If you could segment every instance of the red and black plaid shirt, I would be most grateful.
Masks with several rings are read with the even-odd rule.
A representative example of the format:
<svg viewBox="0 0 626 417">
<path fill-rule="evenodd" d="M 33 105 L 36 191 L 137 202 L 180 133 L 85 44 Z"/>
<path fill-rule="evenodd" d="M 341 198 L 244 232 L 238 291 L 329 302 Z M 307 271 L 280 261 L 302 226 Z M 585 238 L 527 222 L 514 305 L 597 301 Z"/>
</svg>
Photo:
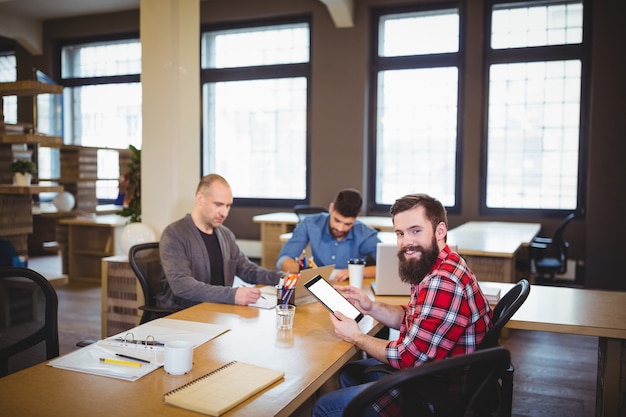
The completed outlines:
<svg viewBox="0 0 626 417">
<path fill-rule="evenodd" d="M 399 330 L 399 338 L 387 345 L 386 356 L 391 366 L 400 369 L 421 365 L 426 362 L 469 353 L 474 351 L 491 325 L 491 310 L 487 301 L 482 293 L 474 275 L 461 257 L 446 246 L 439 254 L 436 262 L 431 271 L 419 284 L 412 286 L 410 302 L 405 308 L 405 319 Z M 398 391 L 391 391 L 377 402 L 374 407 L 382 416 L 389 417 L 398 415 L 399 405 L 397 401 Z"/>
</svg>

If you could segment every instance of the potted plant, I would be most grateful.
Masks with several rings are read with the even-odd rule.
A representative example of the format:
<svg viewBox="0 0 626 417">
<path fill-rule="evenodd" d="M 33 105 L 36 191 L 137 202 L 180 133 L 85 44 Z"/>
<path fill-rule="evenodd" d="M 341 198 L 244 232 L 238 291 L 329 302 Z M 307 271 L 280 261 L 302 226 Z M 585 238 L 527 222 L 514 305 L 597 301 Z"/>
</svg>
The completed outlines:
<svg viewBox="0 0 626 417">
<path fill-rule="evenodd" d="M 132 223 L 141 222 L 141 150 L 129 144 L 129 148 L 131 151 L 131 161 L 128 166 L 130 175 L 126 191 L 128 201 L 124 208 L 120 211 L 116 213 L 124 217 L 129 217 L 129 222 Z"/>
<path fill-rule="evenodd" d="M 16 185 L 30 185 L 32 178 L 32 176 L 37 174 L 37 168 L 34 162 L 28 159 L 19 159 L 12 162 L 10 168 L 14 175 L 14 181 Z"/>
</svg>

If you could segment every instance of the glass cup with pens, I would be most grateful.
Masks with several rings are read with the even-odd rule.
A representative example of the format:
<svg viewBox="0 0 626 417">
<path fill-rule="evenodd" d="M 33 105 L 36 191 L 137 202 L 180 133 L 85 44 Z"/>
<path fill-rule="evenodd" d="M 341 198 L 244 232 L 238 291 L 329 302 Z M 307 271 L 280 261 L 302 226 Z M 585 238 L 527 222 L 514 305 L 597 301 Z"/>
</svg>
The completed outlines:
<svg viewBox="0 0 626 417">
<path fill-rule="evenodd" d="M 298 274 L 291 274 L 286 277 L 276 286 L 277 290 L 277 299 L 276 312 L 277 328 L 280 330 L 289 330 L 293 328 L 294 319 L 296 307 L 294 302 L 295 296 L 295 289 L 298 278 Z"/>
</svg>

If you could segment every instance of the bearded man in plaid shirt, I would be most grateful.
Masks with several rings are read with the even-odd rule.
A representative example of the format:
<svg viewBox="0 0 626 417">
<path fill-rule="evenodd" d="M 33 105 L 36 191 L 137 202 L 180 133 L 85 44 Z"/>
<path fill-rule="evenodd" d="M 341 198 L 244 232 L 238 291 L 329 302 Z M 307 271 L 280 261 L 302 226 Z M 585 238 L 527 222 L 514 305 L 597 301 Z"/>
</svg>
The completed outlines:
<svg viewBox="0 0 626 417">
<path fill-rule="evenodd" d="M 397 200 L 390 209 L 397 238 L 400 277 L 411 285 L 411 297 L 407 306 L 397 306 L 373 301 L 360 289 L 347 286 L 335 287 L 364 314 L 370 315 L 385 326 L 399 330 L 398 340 L 389 341 L 364 334 L 355 322 L 339 312 L 330 315 L 337 335 L 346 341 L 352 343 L 368 354 L 369 358 L 349 363 L 340 372 L 339 380 L 342 388 L 324 395 L 316 402 L 312 413 L 313 417 L 340 417 L 344 408 L 351 399 L 369 384 L 384 375 L 380 373 L 364 373 L 370 366 L 383 363 L 398 369 L 419 366 L 427 362 L 474 352 L 491 326 L 491 310 L 473 273 L 462 258 L 447 245 L 447 214 L 442 204 L 436 199 L 424 194 L 411 194 Z M 397 392 L 392 391 L 367 410 L 366 416 L 393 416 L 399 413 Z M 439 407 L 454 407 L 453 397 L 445 396 Z"/>
</svg>

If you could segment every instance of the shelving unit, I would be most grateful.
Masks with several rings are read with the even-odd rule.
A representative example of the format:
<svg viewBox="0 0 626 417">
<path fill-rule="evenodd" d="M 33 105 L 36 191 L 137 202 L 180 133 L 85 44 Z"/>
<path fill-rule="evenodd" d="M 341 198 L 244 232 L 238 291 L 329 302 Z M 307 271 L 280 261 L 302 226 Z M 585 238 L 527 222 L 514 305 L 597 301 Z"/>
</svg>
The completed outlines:
<svg viewBox="0 0 626 417">
<path fill-rule="evenodd" d="M 58 221 L 59 225 L 67 226 L 68 275 L 69 281 L 101 281 L 101 262 L 103 258 L 122 254 L 119 244 L 119 237 L 123 228 L 127 224 L 127 219 L 116 215 L 106 215 L 91 217 L 80 217 L 68 219 L 62 219 Z"/>
<path fill-rule="evenodd" d="M 28 254 L 27 236 L 33 231 L 32 202 L 32 195 L 42 192 L 56 192 L 63 191 L 63 187 L 59 186 L 40 186 L 36 185 L 26 186 L 18 186 L 6 184 L 0 184 L 0 238 L 8 240 L 12 243 L 19 255 L 26 258 Z"/>
<path fill-rule="evenodd" d="M 33 232 L 32 204 L 33 196 L 41 192 L 63 192 L 63 186 L 45 186 L 33 185 L 24 187 L 12 185 L 13 180 L 10 165 L 14 160 L 22 158 L 30 160 L 40 146 L 53 147 L 60 147 L 63 141 L 62 137 L 45 135 L 38 133 L 34 124 L 8 124 L 4 123 L 3 106 L 3 96 L 34 97 L 40 94 L 57 94 L 62 93 L 63 87 L 59 85 L 44 83 L 32 80 L 21 81 L 0 83 L 0 238 L 10 240 L 20 256 L 27 258 L 28 254 L 28 234 Z"/>
<path fill-rule="evenodd" d="M 61 147 L 60 152 L 61 178 L 59 183 L 64 186 L 64 189 L 75 196 L 76 203 L 75 210 L 90 212 L 95 213 L 97 204 L 96 188 L 97 174 L 97 148 L 69 145 Z"/>
</svg>

